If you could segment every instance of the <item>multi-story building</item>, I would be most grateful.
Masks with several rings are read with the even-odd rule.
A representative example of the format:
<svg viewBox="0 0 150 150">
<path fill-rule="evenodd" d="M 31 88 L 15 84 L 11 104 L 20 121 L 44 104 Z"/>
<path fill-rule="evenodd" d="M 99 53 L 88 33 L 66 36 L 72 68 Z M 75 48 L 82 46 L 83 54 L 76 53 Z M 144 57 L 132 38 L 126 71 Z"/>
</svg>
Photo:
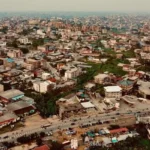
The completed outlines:
<svg viewBox="0 0 150 150">
<path fill-rule="evenodd" d="M 23 38 L 19 38 L 18 41 L 23 44 L 32 44 L 31 40 L 30 42 L 29 39 L 26 37 L 21 37 Z"/>
<path fill-rule="evenodd" d="M 122 88 L 118 86 L 106 86 L 108 87 L 104 87 L 105 93 L 105 97 L 110 98 L 120 98 L 122 95 Z"/>
<path fill-rule="evenodd" d="M 18 50 L 11 50 L 7 52 L 7 56 L 13 58 L 19 58 L 23 56 L 23 55 L 22 51 Z"/>
<path fill-rule="evenodd" d="M 38 82 L 34 82 L 33 85 L 34 90 L 41 93 L 46 93 L 48 90 L 48 86 L 51 84 L 55 84 L 49 81 L 36 81 Z"/>
<path fill-rule="evenodd" d="M 80 75 L 81 71 L 79 68 L 73 68 L 71 69 L 66 71 L 65 74 L 65 79 L 70 79 L 75 78 Z"/>
</svg>

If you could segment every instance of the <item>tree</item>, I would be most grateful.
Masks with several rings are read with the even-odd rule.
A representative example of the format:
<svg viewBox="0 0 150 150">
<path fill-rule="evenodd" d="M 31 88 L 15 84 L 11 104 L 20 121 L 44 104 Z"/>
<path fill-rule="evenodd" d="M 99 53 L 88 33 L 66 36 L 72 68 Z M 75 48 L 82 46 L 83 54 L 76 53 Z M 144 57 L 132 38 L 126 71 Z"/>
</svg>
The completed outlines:
<svg viewBox="0 0 150 150">
<path fill-rule="evenodd" d="M 29 49 L 25 48 L 20 48 L 21 51 L 25 54 L 29 53 Z"/>
<path fill-rule="evenodd" d="M 41 138 L 37 138 L 36 140 L 36 144 L 39 146 L 43 145 L 42 144 L 42 139 Z"/>
<path fill-rule="evenodd" d="M 9 43 L 8 41 L 7 46 L 11 47 L 18 48 L 18 45 L 16 40 L 14 40 L 14 41 Z"/>
<path fill-rule="evenodd" d="M 63 145 L 61 143 L 54 141 L 52 141 L 51 144 L 52 145 L 51 150 L 62 150 L 63 149 Z"/>
</svg>

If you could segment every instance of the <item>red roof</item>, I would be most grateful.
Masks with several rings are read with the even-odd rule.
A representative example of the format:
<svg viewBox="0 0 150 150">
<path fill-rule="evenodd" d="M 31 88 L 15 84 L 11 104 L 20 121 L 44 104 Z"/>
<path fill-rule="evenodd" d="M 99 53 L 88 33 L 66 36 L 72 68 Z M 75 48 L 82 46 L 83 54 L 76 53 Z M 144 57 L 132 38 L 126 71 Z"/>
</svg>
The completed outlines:
<svg viewBox="0 0 150 150">
<path fill-rule="evenodd" d="M 127 132 L 129 130 L 126 128 L 121 128 L 117 129 L 111 130 L 110 131 L 111 134 L 123 132 Z"/>
<path fill-rule="evenodd" d="M 48 79 L 52 82 L 56 82 L 57 80 L 54 78 L 53 78 Z"/>
<path fill-rule="evenodd" d="M 38 147 L 34 148 L 34 150 L 50 150 L 50 148 L 46 145 L 45 145 Z"/>
</svg>

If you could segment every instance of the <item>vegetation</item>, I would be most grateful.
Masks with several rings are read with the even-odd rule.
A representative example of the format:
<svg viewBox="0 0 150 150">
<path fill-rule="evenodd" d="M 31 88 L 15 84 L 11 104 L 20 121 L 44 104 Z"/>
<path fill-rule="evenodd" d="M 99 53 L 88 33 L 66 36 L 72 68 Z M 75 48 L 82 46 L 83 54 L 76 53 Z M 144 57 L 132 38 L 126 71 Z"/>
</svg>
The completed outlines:
<svg viewBox="0 0 150 150">
<path fill-rule="evenodd" d="M 0 32 L 2 32 L 6 34 L 8 30 L 8 28 L 9 27 L 5 26 L 1 29 L 0 28 Z"/>
<path fill-rule="evenodd" d="M 29 51 L 29 49 L 25 48 L 20 48 L 21 51 L 25 54 L 27 54 Z"/>
<path fill-rule="evenodd" d="M 44 44 L 44 39 L 40 38 L 38 39 L 32 39 L 32 45 L 35 49 L 36 48 L 39 46 Z"/>
<path fill-rule="evenodd" d="M 23 29 L 23 31 L 18 34 L 20 34 L 25 36 L 32 32 L 34 30 L 30 29 Z"/>
<path fill-rule="evenodd" d="M 18 45 L 16 40 L 12 40 L 14 41 L 7 43 L 7 46 L 10 47 L 18 48 Z"/>
<path fill-rule="evenodd" d="M 117 66 L 119 62 L 120 63 L 126 63 L 126 61 L 125 60 L 117 59 L 109 58 L 111 59 L 108 59 L 106 63 L 102 64 L 104 63 L 102 63 L 100 68 L 101 72 L 106 72 L 106 71 L 110 73 L 112 73 L 118 76 L 122 76 L 126 74 L 126 72 L 122 70 L 122 68 Z"/>
<path fill-rule="evenodd" d="M 129 51 L 124 51 L 123 54 L 125 58 L 132 58 L 136 57 L 134 51 L 135 50 L 127 50 Z"/>
</svg>

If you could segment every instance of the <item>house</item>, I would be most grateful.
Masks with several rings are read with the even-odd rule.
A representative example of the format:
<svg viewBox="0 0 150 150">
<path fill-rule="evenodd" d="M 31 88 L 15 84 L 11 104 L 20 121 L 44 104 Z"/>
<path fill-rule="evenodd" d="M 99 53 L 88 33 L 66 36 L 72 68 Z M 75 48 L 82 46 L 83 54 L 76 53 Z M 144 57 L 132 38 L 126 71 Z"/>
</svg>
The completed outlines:
<svg viewBox="0 0 150 150">
<path fill-rule="evenodd" d="M 102 84 L 106 82 L 110 82 L 110 78 L 108 74 L 99 74 L 95 76 L 94 79 L 95 83 L 100 84 Z"/>
<path fill-rule="evenodd" d="M 11 103 L 6 106 L 6 109 L 10 112 L 12 112 L 19 116 L 33 114 L 34 113 L 36 108 L 32 105 L 31 105 L 24 101 L 16 101 L 18 102 Z"/>
<path fill-rule="evenodd" d="M 32 150 L 50 150 L 50 149 L 47 145 L 43 145 L 38 147 L 37 147 Z"/>
<path fill-rule="evenodd" d="M 117 82 L 117 85 L 121 87 L 124 91 L 128 91 L 132 89 L 134 84 L 134 82 L 127 79 L 123 80 L 121 80 Z"/>
<path fill-rule="evenodd" d="M 105 97 L 110 98 L 120 98 L 122 95 L 122 88 L 118 86 L 106 86 L 108 87 L 104 87 L 105 93 Z"/>
<path fill-rule="evenodd" d="M 13 102 L 18 100 L 24 96 L 24 93 L 19 90 L 15 89 L 10 89 L 12 90 L 8 90 L 0 93 L 0 100 L 5 103 L 8 103 L 12 101 Z"/>
</svg>

